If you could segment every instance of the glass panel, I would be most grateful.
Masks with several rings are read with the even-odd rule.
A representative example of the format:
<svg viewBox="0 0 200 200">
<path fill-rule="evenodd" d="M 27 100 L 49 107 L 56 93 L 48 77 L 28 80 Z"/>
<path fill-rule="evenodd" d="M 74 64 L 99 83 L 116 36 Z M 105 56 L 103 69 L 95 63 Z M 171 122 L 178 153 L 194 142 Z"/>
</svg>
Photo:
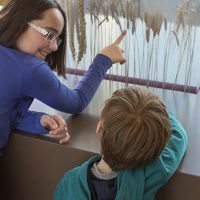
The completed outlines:
<svg viewBox="0 0 200 200">
<path fill-rule="evenodd" d="M 156 81 L 151 84 L 160 84 L 162 82 L 187 86 L 194 86 L 198 91 L 200 80 L 200 61 L 198 54 L 200 51 L 200 41 L 199 14 L 200 0 L 182 0 L 142 0 L 124 1 L 120 0 L 116 1 L 89 0 L 81 1 L 72 1 L 68 0 L 66 6 L 67 10 L 68 30 L 68 47 L 67 52 L 68 68 L 82 69 L 86 70 L 99 50 L 114 41 L 122 29 L 128 29 L 127 35 L 120 46 L 124 49 L 127 60 L 124 66 L 115 65 L 108 73 L 120 76 L 136 78 L 147 81 L 145 83 L 147 86 L 152 81 Z"/>
</svg>

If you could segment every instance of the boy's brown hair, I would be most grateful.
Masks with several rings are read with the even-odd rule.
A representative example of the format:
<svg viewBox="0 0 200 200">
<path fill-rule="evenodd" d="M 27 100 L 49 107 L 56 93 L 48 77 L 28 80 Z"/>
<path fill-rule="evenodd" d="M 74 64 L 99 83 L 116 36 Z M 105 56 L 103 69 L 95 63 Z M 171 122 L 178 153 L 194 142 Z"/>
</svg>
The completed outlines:
<svg viewBox="0 0 200 200">
<path fill-rule="evenodd" d="M 153 93 L 149 90 L 141 87 L 130 87 L 121 89 L 114 92 L 111 98 L 107 99 L 101 114 L 101 119 L 103 126 L 101 141 L 103 158 L 114 171 L 126 169 L 142 167 L 158 157 L 168 141 L 171 134 L 171 127 L 167 111 L 165 106 L 158 96 Z"/>
</svg>

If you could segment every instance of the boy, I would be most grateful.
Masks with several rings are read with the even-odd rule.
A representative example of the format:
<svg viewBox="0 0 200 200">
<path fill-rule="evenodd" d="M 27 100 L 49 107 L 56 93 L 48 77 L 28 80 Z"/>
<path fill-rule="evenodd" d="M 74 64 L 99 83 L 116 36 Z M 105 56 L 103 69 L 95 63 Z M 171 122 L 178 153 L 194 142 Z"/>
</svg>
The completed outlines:
<svg viewBox="0 0 200 200">
<path fill-rule="evenodd" d="M 153 200 L 159 188 L 165 184 L 177 169 L 186 150 L 187 144 L 187 137 L 184 129 L 177 119 L 171 113 L 167 113 L 166 108 L 162 101 L 153 93 L 146 89 L 139 87 L 128 87 L 130 88 L 121 89 L 114 92 L 111 98 L 107 99 L 101 114 L 100 120 L 97 126 L 96 132 L 101 135 L 101 155 L 93 157 L 82 165 L 66 173 L 60 182 L 57 186 L 54 196 L 54 200 L 66 200 L 70 199 L 77 200 L 109 200 L 113 199 L 120 200 Z"/>
</svg>

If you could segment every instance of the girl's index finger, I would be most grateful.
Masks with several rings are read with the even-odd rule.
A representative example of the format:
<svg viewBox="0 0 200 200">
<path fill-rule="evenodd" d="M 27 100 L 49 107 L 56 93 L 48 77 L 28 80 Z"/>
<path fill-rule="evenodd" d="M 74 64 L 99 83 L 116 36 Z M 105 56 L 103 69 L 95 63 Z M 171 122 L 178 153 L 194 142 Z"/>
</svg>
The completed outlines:
<svg viewBox="0 0 200 200">
<path fill-rule="evenodd" d="M 122 40 L 126 34 L 127 31 L 125 30 L 123 31 L 122 31 L 120 35 L 115 41 L 113 44 L 118 45 L 119 45 Z"/>
</svg>

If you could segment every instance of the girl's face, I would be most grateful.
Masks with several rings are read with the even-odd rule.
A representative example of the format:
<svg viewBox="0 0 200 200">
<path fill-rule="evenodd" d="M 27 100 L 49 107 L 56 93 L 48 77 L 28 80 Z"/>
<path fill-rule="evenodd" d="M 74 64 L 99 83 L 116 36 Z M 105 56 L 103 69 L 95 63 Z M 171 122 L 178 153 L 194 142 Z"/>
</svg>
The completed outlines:
<svg viewBox="0 0 200 200">
<path fill-rule="evenodd" d="M 64 26 L 64 19 L 61 12 L 57 9 L 56 8 L 52 8 L 45 11 L 42 16 L 42 19 L 32 20 L 28 26 L 28 29 L 23 33 L 21 35 L 18 39 L 16 43 L 17 49 L 24 52 L 34 55 L 38 58 L 44 60 L 45 60 L 46 56 L 52 52 L 57 50 L 58 48 L 57 41 L 60 39 L 56 40 L 58 39 L 51 41 L 45 38 L 48 38 L 36 29 L 40 27 L 50 33 L 50 36 L 54 36 L 58 38 L 62 31 Z"/>
</svg>

